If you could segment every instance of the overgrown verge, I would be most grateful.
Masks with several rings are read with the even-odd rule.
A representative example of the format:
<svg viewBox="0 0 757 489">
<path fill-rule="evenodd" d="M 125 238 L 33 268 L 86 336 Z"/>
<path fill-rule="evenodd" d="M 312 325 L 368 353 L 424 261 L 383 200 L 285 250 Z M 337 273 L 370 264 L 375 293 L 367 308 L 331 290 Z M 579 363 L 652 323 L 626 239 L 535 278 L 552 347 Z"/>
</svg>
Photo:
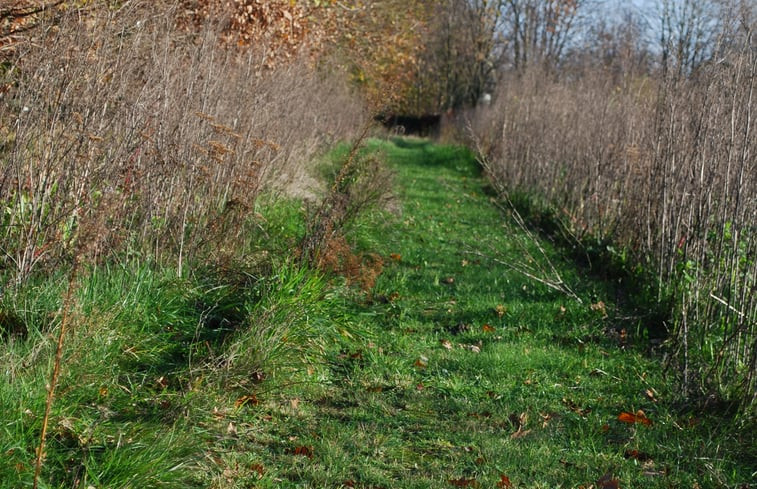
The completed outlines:
<svg viewBox="0 0 757 489">
<path fill-rule="evenodd" d="M 120 7 L 63 10 L 32 42 L 15 45 L 16 55 L 2 72 L 3 82 L 10 85 L 0 108 L 2 131 L 0 194 L 3 210 L 0 246 L 6 284 L 22 283 L 36 269 L 51 270 L 71 260 L 76 242 L 83 242 L 88 257 L 101 262 L 113 256 L 148 256 L 177 263 L 179 274 L 187 261 L 211 255 L 233 255 L 253 216 L 257 198 L 264 189 L 279 188 L 301 181 L 309 161 L 336 139 L 349 139 L 361 118 L 360 105 L 338 79 L 328 77 L 306 62 L 294 62 L 271 68 L 264 66 L 265 51 L 231 49 L 219 43 L 217 31 L 210 24 L 196 32 L 176 27 L 176 15 L 169 7 L 152 7 L 150 2 L 128 2 Z"/>
<path fill-rule="evenodd" d="M 318 214 L 308 220 L 302 203 L 288 196 L 315 198 L 314 165 L 334 142 L 352 139 L 364 116 L 362 107 L 337 73 L 331 76 L 291 50 L 284 62 L 272 64 L 267 50 L 219 42 L 224 25 L 183 26 L 172 2 L 93 2 L 33 13 L 34 27 L 4 51 L 0 83 L 0 207 L 0 362 L 8 380 L 0 388 L 0 487 L 187 487 L 197 483 L 201 457 L 210 456 L 201 442 L 214 443 L 213 427 L 229 413 L 257 403 L 272 389 L 281 389 L 318 365 L 327 346 L 352 336 L 349 321 L 342 320 L 339 296 L 321 272 L 294 261 L 296 245 Z M 349 175 L 364 182 L 378 175 L 361 167 Z M 354 192 L 340 201 L 350 207 Z M 341 220 L 329 228 L 340 234 Z M 41 474 L 35 474 L 35 459 L 41 463 Z"/>
<path fill-rule="evenodd" d="M 239 243 L 234 260 L 188 262 L 180 274 L 175 263 L 133 257 L 80 264 L 77 275 L 62 267 L 47 274 L 35 273 L 2 297 L 2 336 L 0 340 L 0 362 L 8 379 L 0 387 L 0 451 L 7 456 L 0 465 L 0 488 L 37 484 L 34 464 L 41 437 L 44 441 L 40 487 L 194 487 L 213 483 L 222 488 L 226 479 L 223 440 L 236 434 L 235 419 L 241 413 L 298 384 L 317 382 L 329 355 L 362 334 L 348 315 L 340 280 L 330 280 L 324 273 L 295 260 L 293 253 L 318 214 L 309 214 L 300 200 L 266 198 L 259 201 L 256 233 Z M 338 256 L 329 244 L 318 265 L 331 275 L 338 273 L 367 289 L 364 279 L 378 272 L 347 244 L 341 221 L 328 223 L 341 246 Z M 335 257 L 356 261 L 347 269 L 329 267 Z M 64 339 L 60 360 L 56 359 L 57 337 Z M 343 167 L 343 155 L 337 151 L 333 167 Z M 349 196 L 343 194 L 341 202 L 352 209 Z M 45 415 L 46 393 L 51 405 L 49 416 Z M 53 368 L 60 372 L 53 381 L 49 375 Z M 65 304 L 68 289 L 72 294 Z"/>
<path fill-rule="evenodd" d="M 683 393 L 740 404 L 742 412 L 754 412 L 757 388 L 757 245 L 754 223 L 757 219 L 757 164 L 754 131 L 756 58 L 751 39 L 740 46 L 723 50 L 723 60 L 703 66 L 689 76 L 616 74 L 598 67 L 558 78 L 535 69 L 504 80 L 493 107 L 480 110 L 472 128 L 483 163 L 496 189 L 504 195 L 530 194 L 556 221 L 568 240 L 585 248 L 604 250 L 618 264 L 652 284 L 648 297 L 668 308 L 669 349 L 680 376 Z"/>
</svg>

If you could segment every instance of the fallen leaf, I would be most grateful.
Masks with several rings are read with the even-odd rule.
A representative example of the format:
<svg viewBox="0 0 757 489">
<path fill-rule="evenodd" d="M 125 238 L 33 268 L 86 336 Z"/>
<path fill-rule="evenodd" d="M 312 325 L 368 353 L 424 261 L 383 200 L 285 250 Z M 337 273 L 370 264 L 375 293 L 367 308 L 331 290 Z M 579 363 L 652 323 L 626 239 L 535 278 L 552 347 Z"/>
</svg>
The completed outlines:
<svg viewBox="0 0 757 489">
<path fill-rule="evenodd" d="M 397 253 L 391 253 L 390 256 L 391 259 L 398 262 L 401 261 L 402 257 L 401 254 Z"/>
<path fill-rule="evenodd" d="M 655 393 L 653 389 L 645 389 L 644 392 L 645 397 L 649 400 L 654 403 L 658 403 L 658 400 L 655 395 Z"/>
<path fill-rule="evenodd" d="M 524 430 L 520 428 L 515 432 L 510 435 L 511 440 L 512 439 L 518 439 L 527 436 L 531 431 L 530 429 L 526 430 Z"/>
<path fill-rule="evenodd" d="M 264 475 L 265 471 L 264 467 L 262 464 L 256 463 L 257 464 L 252 464 L 249 469 L 253 472 L 255 472 L 261 477 Z"/>
<path fill-rule="evenodd" d="M 254 406 L 259 404 L 259 401 L 255 395 L 256 394 L 250 395 L 245 395 L 238 398 L 235 402 L 235 408 L 240 408 L 246 406 Z"/>
<path fill-rule="evenodd" d="M 227 434 L 231 435 L 232 436 L 237 436 L 237 429 L 234 423 L 232 422 L 231 421 L 227 427 Z"/>
<path fill-rule="evenodd" d="M 651 426 L 652 422 L 645 414 L 642 410 L 638 410 L 635 414 L 627 412 L 622 412 L 618 415 L 617 419 L 622 422 L 631 424 L 638 423 L 643 424 L 647 426 Z"/>
<path fill-rule="evenodd" d="M 546 413 L 544 414 L 540 413 L 540 417 L 542 418 L 542 428 L 546 428 L 551 420 L 553 419 L 553 415 L 550 413 Z"/>
<path fill-rule="evenodd" d="M 486 411 L 480 413 L 476 412 L 469 413 L 468 416 L 474 418 L 478 419 L 483 418 L 489 418 L 493 415 L 491 414 L 493 413 Z"/>
<path fill-rule="evenodd" d="M 481 351 L 480 347 L 477 345 L 463 345 L 464 348 L 469 350 L 474 353 L 480 353 Z"/>
<path fill-rule="evenodd" d="M 562 401 L 570 410 L 579 415 L 583 417 L 592 412 L 591 408 L 582 408 L 575 403 L 571 400 L 563 397 Z"/>
<path fill-rule="evenodd" d="M 495 307 L 495 311 L 496 313 L 500 318 L 504 316 L 507 311 L 507 309 L 504 305 L 500 304 Z"/>
<path fill-rule="evenodd" d="M 635 449 L 631 450 L 626 450 L 624 453 L 624 457 L 627 459 L 632 459 L 637 460 L 641 462 L 644 462 L 652 460 L 651 456 L 645 453 Z"/>
<path fill-rule="evenodd" d="M 508 476 L 501 474 L 500 476 L 500 480 L 501 481 L 497 482 L 497 487 L 507 489 L 511 489 L 513 486 Z"/>
<path fill-rule="evenodd" d="M 419 368 L 426 368 L 428 365 L 428 358 L 422 355 L 414 362 L 414 366 L 415 366 Z"/>
<path fill-rule="evenodd" d="M 484 324 L 482 327 L 482 331 L 485 333 L 491 333 L 495 332 L 495 328 L 488 324 Z"/>
<path fill-rule="evenodd" d="M 607 317 L 606 306 L 604 302 L 602 301 L 597 301 L 599 302 L 590 305 L 590 309 L 593 311 L 599 312 L 601 313 L 603 317 Z"/>
<path fill-rule="evenodd" d="M 479 483 L 474 479 L 463 478 L 457 479 L 450 479 L 448 482 L 452 485 L 458 487 L 479 487 Z"/>
<path fill-rule="evenodd" d="M 292 451 L 292 455 L 304 456 L 310 459 L 314 458 L 313 457 L 313 447 L 311 446 L 296 446 Z"/>
<path fill-rule="evenodd" d="M 293 410 L 298 410 L 300 401 L 298 398 L 295 398 L 290 400 L 290 405 Z"/>
<path fill-rule="evenodd" d="M 453 345 L 452 344 L 449 340 L 443 339 L 439 341 L 443 347 L 448 350 L 452 350 L 453 349 Z"/>
<path fill-rule="evenodd" d="M 619 479 L 613 479 L 611 473 L 607 472 L 601 477 L 596 481 L 597 489 L 619 489 Z"/>
</svg>

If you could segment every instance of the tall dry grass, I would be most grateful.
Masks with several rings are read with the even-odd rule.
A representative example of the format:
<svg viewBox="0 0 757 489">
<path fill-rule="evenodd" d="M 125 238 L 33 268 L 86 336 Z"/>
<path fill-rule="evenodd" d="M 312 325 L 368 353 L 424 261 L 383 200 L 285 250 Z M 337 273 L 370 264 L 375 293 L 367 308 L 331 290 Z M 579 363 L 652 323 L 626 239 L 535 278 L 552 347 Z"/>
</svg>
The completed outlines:
<svg viewBox="0 0 757 489">
<path fill-rule="evenodd" d="M 742 408 L 753 409 L 757 406 L 757 176 L 757 138 L 755 134 L 757 53 L 750 41 L 741 48 L 728 50 L 718 61 L 701 67 L 689 77 L 669 77 L 645 74 L 619 76 L 601 68 L 592 68 L 557 79 L 536 70 L 506 78 L 501 84 L 493 107 L 477 111 L 472 130 L 484 165 L 496 187 L 505 195 L 527 191 L 551 206 L 573 240 L 615 247 L 616 258 L 653 276 L 657 301 L 669 308 L 669 347 L 680 374 L 684 391 L 741 403 Z"/>
<path fill-rule="evenodd" d="M 345 85 L 302 60 L 271 69 L 264 66 L 264 49 L 235 50 L 221 46 L 215 25 L 197 32 L 177 28 L 174 12 L 159 2 L 127 2 L 117 9 L 106 6 L 66 11 L 36 28 L 33 40 L 15 46 L 15 54 L 0 74 L 9 88 L 0 105 L 2 144 L 0 151 L 0 261 L 6 284 L 22 282 L 37 269 L 49 270 L 71 259 L 77 240 L 90 258 L 101 259 L 124 253 L 147 255 L 159 260 L 175 260 L 180 271 L 186 262 L 207 253 L 234 253 L 248 228 L 243 225 L 253 217 L 255 201 L 265 189 L 284 186 L 308 172 L 307 167 L 317 154 L 334 141 L 348 139 L 361 124 L 362 110 Z"/>
</svg>

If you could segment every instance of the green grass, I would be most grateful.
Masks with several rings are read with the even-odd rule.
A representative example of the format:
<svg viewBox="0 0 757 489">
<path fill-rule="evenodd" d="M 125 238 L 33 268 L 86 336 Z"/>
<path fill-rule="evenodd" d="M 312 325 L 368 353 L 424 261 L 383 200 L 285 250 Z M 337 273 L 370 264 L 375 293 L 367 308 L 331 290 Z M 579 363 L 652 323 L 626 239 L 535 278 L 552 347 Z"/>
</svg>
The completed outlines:
<svg viewBox="0 0 757 489">
<path fill-rule="evenodd" d="M 693 413 L 676 404 L 674 379 L 665 377 L 658 358 L 647 355 L 642 341 L 612 333 L 625 325 L 612 302 L 612 289 L 585 277 L 546 243 L 542 243 L 563 276 L 585 301 L 581 304 L 473 252 L 496 256 L 499 261 L 520 260 L 524 256 L 513 227 L 503 225 L 504 218 L 494 206 L 469 152 L 408 139 L 385 143 L 373 142 L 371 146 L 384 152 L 398 173 L 401 212 L 393 217 L 381 214 L 356 229 L 355 241 L 382 253 L 389 264 L 371 295 L 353 307 L 353 317 L 373 334 L 367 342 L 347 344 L 331 352 L 328 371 L 313 372 L 313 381 L 279 391 L 257 407 L 223 420 L 244 427 L 218 445 L 225 450 L 213 472 L 227 473 L 228 479 L 216 478 L 216 487 L 377 487 L 433 488 L 460 485 L 495 487 L 505 474 L 515 487 L 588 487 L 608 473 L 624 487 L 731 487 L 751 482 L 755 457 L 753 433 L 740 432 L 725 419 Z M 627 424 L 618 420 L 619 413 L 643 411 L 654 424 Z M 597 306 L 603 300 L 607 315 Z"/>
<path fill-rule="evenodd" d="M 714 413 L 696 413 L 677 401 L 675 380 L 633 332 L 642 325 L 624 319 L 611 287 L 587 276 L 546 241 L 540 245 L 582 303 L 513 271 L 506 263 L 537 265 L 544 259 L 535 245 L 497 209 L 469 151 L 408 138 L 388 142 L 370 141 L 367 149 L 382 152 L 396 172 L 398 209 L 374 212 L 353 224 L 350 237 L 361 249 L 382 255 L 386 268 L 370 294 L 347 288 L 339 277 L 326 277 L 295 267 L 285 258 L 304 230 L 298 204 L 273 202 L 261 207 L 260 235 L 250 239 L 250 263 L 231 267 L 200 266 L 179 280 L 175 270 L 143 262 L 127 262 L 91 270 L 80 278 L 72 331 L 67 338 L 63 375 L 54 406 L 42 487 L 387 488 L 504 487 L 503 475 L 516 487 L 597 487 L 606 473 L 622 487 L 752 487 L 756 462 L 754 430 Z M 0 488 L 30 487 L 62 292 L 66 278 L 35 281 L 2 301 L 2 328 L 28 331 L 3 335 L 0 351 L 4 379 L 0 387 Z M 643 410 L 652 425 L 621 423 L 619 413 Z"/>
</svg>

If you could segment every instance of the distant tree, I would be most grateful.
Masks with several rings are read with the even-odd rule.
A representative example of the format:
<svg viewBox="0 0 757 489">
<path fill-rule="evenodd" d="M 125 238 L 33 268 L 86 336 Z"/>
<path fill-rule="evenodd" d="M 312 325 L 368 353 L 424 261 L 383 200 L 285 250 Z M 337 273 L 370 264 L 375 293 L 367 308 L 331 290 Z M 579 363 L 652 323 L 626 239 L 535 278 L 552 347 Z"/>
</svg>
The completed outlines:
<svg viewBox="0 0 757 489">
<path fill-rule="evenodd" d="M 577 27 L 580 13 L 589 0 L 499 0 L 500 8 L 504 10 L 503 17 L 507 20 L 506 28 L 507 42 L 510 47 L 510 59 L 514 69 L 525 69 L 529 64 L 540 63 L 547 67 L 552 67 L 560 61 Z"/>
<path fill-rule="evenodd" d="M 649 73 L 652 69 L 656 56 L 648 44 L 646 36 L 647 30 L 646 22 L 637 11 L 627 7 L 618 18 L 611 20 L 601 17 L 595 18 L 587 27 L 582 38 L 582 42 L 574 45 L 566 54 L 564 65 L 567 69 L 579 70 L 598 66 L 604 68 L 608 74 L 616 78 L 631 75 L 640 75 Z"/>
<path fill-rule="evenodd" d="M 486 91 L 491 90 L 496 82 L 496 73 L 500 64 L 504 42 L 501 30 L 503 13 L 498 3 L 485 0 L 444 0 L 437 3 L 431 25 L 431 33 L 426 42 L 420 65 L 415 95 L 415 105 L 439 111 L 475 105 Z"/>
<path fill-rule="evenodd" d="M 716 36 L 719 29 L 716 0 L 661 0 L 658 13 L 659 17 L 659 45 L 661 56 L 661 66 L 664 74 L 673 74 L 679 76 L 689 73 L 709 57 L 716 43 Z"/>
</svg>

